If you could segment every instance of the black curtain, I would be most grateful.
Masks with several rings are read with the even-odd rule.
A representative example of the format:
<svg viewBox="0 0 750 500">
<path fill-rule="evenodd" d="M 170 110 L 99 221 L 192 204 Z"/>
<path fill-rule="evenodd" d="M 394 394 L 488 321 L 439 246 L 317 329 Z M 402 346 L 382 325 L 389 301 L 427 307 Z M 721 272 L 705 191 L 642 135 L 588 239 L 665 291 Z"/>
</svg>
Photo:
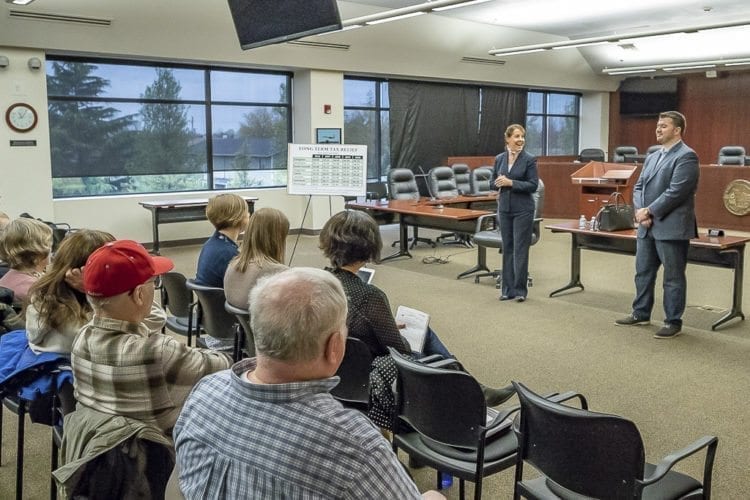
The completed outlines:
<svg viewBox="0 0 750 500">
<path fill-rule="evenodd" d="M 389 81 L 391 168 L 409 168 L 418 173 L 420 165 L 426 172 L 433 167 L 440 165 L 445 157 L 456 155 L 474 155 L 477 147 L 478 130 L 479 88 L 471 86 L 405 81 Z"/>
<path fill-rule="evenodd" d="M 527 107 L 527 101 L 528 89 L 489 87 L 482 87 L 481 117 L 480 122 L 478 144 L 474 155 L 481 156 L 488 156 L 502 153 L 504 146 L 504 133 L 507 126 L 511 124 L 525 124 Z"/>
</svg>

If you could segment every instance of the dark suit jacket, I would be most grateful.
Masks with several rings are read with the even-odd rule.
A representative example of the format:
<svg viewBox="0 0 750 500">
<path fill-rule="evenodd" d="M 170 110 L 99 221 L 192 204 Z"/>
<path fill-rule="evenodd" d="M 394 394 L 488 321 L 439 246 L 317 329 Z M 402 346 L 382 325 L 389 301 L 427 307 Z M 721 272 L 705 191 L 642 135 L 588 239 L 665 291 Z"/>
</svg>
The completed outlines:
<svg viewBox="0 0 750 500">
<path fill-rule="evenodd" d="M 699 176 L 699 164 L 697 154 L 682 141 L 672 147 L 658 165 L 659 152 L 652 153 L 645 160 L 642 172 L 634 187 L 633 200 L 635 209 L 647 207 L 652 215 L 653 224 L 650 230 L 655 239 L 664 240 L 685 240 L 697 237 L 697 226 L 695 214 L 695 197 Z M 639 225 L 638 230 L 638 237 L 645 237 L 648 233 L 647 229 Z"/>
<path fill-rule="evenodd" d="M 498 212 L 507 212 L 514 213 L 535 210 L 532 194 L 537 190 L 538 182 L 537 162 L 534 156 L 522 150 L 509 173 L 508 170 L 508 156 L 507 151 L 496 156 L 492 180 L 493 187 L 496 178 L 503 175 L 513 180 L 513 187 L 501 187 L 498 199 Z"/>
</svg>

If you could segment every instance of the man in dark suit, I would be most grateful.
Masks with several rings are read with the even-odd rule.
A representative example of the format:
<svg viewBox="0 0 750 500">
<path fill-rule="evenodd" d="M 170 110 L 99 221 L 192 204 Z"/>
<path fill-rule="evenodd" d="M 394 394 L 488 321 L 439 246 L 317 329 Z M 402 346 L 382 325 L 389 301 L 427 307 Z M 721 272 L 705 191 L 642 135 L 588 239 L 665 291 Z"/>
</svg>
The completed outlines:
<svg viewBox="0 0 750 500">
<path fill-rule="evenodd" d="M 656 131 L 657 142 L 663 147 L 647 157 L 641 174 L 634 187 L 633 196 L 636 220 L 639 224 L 637 231 L 636 271 L 635 278 L 636 294 L 630 315 L 615 322 L 619 326 L 649 324 L 654 301 L 654 292 L 656 277 L 660 264 L 664 267 L 663 290 L 664 326 L 653 336 L 658 339 L 667 339 L 680 335 L 682 327 L 682 317 L 686 304 L 686 266 L 690 239 L 698 236 L 694 205 L 699 176 L 699 164 L 697 154 L 681 140 L 686 126 L 684 115 L 675 111 L 667 111 L 659 115 Z"/>
</svg>

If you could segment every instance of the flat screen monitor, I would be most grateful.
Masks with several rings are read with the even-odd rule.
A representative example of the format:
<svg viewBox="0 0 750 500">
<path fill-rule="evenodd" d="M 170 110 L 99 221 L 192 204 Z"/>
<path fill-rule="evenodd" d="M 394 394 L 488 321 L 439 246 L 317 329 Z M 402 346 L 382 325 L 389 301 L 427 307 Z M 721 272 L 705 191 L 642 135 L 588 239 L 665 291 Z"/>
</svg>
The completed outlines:
<svg viewBox="0 0 750 500">
<path fill-rule="evenodd" d="M 245 50 L 266 45 L 285 42 L 312 35 L 342 29 L 341 21 L 336 0 L 227 0 L 238 36 L 241 48 Z"/>
</svg>

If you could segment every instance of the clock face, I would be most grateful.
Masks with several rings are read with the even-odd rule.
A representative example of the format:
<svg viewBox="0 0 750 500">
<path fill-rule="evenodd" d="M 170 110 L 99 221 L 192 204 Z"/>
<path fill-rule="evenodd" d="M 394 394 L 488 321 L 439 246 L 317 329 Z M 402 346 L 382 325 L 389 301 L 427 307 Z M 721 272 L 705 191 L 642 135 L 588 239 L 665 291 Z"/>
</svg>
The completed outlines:
<svg viewBox="0 0 750 500">
<path fill-rule="evenodd" d="M 35 110 L 31 105 L 24 103 L 16 103 L 9 107 L 6 112 L 6 122 L 10 128 L 18 132 L 27 132 L 31 130 L 36 126 L 38 118 Z"/>
</svg>

